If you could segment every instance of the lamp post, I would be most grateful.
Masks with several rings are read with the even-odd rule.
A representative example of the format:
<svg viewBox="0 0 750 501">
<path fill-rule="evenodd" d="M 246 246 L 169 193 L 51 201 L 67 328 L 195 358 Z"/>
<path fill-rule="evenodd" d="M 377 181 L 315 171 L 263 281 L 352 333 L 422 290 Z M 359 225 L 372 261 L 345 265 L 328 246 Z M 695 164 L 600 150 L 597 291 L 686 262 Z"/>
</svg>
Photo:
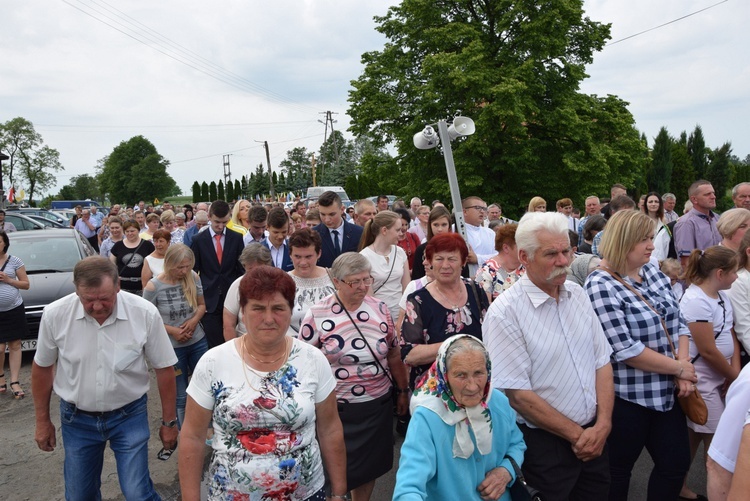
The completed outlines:
<svg viewBox="0 0 750 501">
<path fill-rule="evenodd" d="M 459 137 L 471 135 L 475 132 L 475 125 L 472 119 L 460 116 L 456 116 L 449 127 L 446 120 L 441 120 L 436 124 L 438 128 L 438 134 L 432 125 L 427 125 L 422 131 L 415 134 L 413 138 L 414 145 L 419 149 L 431 149 L 437 146 L 439 138 L 442 148 L 451 194 L 451 198 L 455 213 L 456 229 L 466 241 L 467 237 L 464 216 L 451 145 L 451 141 Z"/>
<path fill-rule="evenodd" d="M 11 157 L 1 152 L 0 153 L 0 208 L 5 208 L 5 193 L 3 188 L 2 175 L 2 160 L 7 160 Z"/>
</svg>

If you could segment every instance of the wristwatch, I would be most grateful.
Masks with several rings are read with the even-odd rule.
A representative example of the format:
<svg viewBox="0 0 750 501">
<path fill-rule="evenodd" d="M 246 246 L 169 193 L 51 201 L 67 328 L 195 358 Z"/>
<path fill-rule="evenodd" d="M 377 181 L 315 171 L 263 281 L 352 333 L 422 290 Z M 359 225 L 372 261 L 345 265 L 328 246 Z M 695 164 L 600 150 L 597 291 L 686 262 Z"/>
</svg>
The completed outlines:
<svg viewBox="0 0 750 501">
<path fill-rule="evenodd" d="M 173 421 L 166 422 L 162 419 L 161 421 L 161 425 L 165 427 L 172 428 L 173 428 L 178 424 L 178 420 L 177 419 L 171 420 Z"/>
</svg>

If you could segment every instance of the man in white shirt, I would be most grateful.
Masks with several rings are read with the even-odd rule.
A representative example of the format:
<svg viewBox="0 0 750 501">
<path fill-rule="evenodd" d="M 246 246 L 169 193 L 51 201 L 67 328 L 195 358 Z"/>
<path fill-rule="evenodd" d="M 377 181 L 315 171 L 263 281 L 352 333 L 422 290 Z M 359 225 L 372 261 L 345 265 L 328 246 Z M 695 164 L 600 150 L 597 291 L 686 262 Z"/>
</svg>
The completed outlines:
<svg viewBox="0 0 750 501">
<path fill-rule="evenodd" d="M 664 212 L 664 219 L 665 223 L 669 223 L 677 220 L 680 216 L 674 210 L 676 203 L 676 196 L 672 193 L 665 193 L 662 197 Z"/>
<path fill-rule="evenodd" d="M 158 310 L 150 303 L 135 295 L 120 291 L 117 269 L 106 257 L 94 256 L 81 261 L 73 268 L 76 292 L 47 305 L 42 316 L 36 352 L 32 369 L 32 388 L 36 418 L 35 440 L 41 450 L 51 452 L 56 446 L 55 426 L 50 419 L 50 401 L 52 389 L 60 398 L 61 426 L 65 452 L 64 471 L 66 499 L 99 499 L 104 448 L 108 441 L 115 455 L 121 489 L 126 499 L 159 499 L 149 475 L 148 464 L 149 427 L 146 397 L 150 379 L 147 362 L 155 369 L 162 407 L 160 438 L 165 450 L 174 450 L 177 444 L 176 394 L 174 365 L 177 360 Z"/>
<path fill-rule="evenodd" d="M 578 226 L 578 220 L 572 216 L 573 204 L 572 200 L 569 198 L 564 198 L 556 201 L 556 208 L 557 212 L 565 216 L 568 223 L 568 229 L 571 231 L 577 232 Z"/>
<path fill-rule="evenodd" d="M 565 218 L 559 214 L 529 212 L 520 220 L 515 236 L 521 262 L 527 273 L 491 304 L 483 323 L 483 338 L 492 359 L 492 386 L 504 390 L 517 414 L 517 420 L 528 447 L 524 457 L 523 471 L 529 483 L 544 492 L 547 500 L 590 499 L 607 499 L 609 488 L 609 465 L 606 443 L 611 427 L 611 417 L 614 399 L 614 387 L 610 356 L 612 351 L 589 299 L 581 287 L 566 280 L 572 252 Z"/>
<path fill-rule="evenodd" d="M 462 202 L 468 242 L 470 251 L 468 259 L 470 278 L 476 275 L 478 268 L 481 268 L 486 260 L 497 254 L 495 247 L 495 232 L 482 225 L 487 214 L 487 205 L 480 197 L 467 197 Z"/>
</svg>

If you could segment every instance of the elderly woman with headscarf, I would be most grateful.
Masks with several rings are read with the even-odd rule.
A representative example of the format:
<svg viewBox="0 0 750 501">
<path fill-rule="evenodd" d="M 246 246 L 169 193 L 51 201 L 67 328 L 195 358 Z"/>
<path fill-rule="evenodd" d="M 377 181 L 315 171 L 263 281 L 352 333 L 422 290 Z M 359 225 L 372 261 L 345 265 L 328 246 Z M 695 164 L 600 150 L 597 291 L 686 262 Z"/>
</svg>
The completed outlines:
<svg viewBox="0 0 750 501">
<path fill-rule="evenodd" d="M 412 419 L 403 445 L 393 500 L 409 500 L 446 499 L 449 492 L 452 499 L 510 500 L 508 486 L 515 481 L 515 472 L 509 458 L 521 465 L 526 447 L 521 432 L 516 424 L 516 417 L 506 397 L 490 385 L 491 362 L 484 345 L 474 337 L 467 335 L 455 335 L 443 343 L 430 370 L 421 377 L 411 401 Z"/>
</svg>

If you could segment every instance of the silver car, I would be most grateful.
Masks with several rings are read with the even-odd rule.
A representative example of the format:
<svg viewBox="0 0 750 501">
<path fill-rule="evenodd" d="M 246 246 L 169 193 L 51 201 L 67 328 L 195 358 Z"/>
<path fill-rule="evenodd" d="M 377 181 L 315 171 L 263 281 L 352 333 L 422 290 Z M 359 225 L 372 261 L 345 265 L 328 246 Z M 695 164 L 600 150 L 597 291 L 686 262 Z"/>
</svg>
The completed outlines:
<svg viewBox="0 0 750 501">
<path fill-rule="evenodd" d="M 35 350 L 42 311 L 46 305 L 75 291 L 73 283 L 73 268 L 81 259 L 97 254 L 86 239 L 75 229 L 57 229 L 49 228 L 44 231 L 22 231 L 8 233 L 10 244 L 8 254 L 19 257 L 24 263 L 30 282 L 30 289 L 20 291 L 24 302 L 29 332 L 28 338 L 22 340 L 22 351 Z"/>
</svg>

